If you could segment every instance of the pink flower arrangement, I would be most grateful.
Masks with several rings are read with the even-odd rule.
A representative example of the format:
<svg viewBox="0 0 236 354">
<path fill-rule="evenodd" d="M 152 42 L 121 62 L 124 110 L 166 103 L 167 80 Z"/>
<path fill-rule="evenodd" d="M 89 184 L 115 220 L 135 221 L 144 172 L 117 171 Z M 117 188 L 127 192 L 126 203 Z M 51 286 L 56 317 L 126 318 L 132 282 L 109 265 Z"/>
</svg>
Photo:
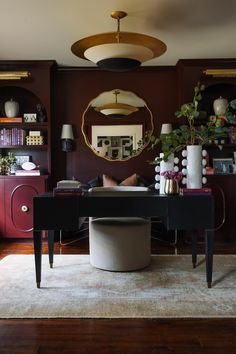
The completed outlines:
<svg viewBox="0 0 236 354">
<path fill-rule="evenodd" d="M 171 179 L 176 181 L 177 182 L 181 181 L 181 180 L 183 176 L 182 172 L 179 172 L 168 170 L 161 173 L 161 175 L 165 177 L 167 179 Z"/>
</svg>

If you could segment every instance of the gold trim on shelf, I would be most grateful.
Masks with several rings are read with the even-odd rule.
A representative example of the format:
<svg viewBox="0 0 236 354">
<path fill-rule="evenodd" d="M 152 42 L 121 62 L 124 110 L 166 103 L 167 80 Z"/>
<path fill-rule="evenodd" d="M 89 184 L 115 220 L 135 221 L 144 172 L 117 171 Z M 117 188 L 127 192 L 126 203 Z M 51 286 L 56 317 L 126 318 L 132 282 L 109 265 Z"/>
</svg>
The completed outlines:
<svg viewBox="0 0 236 354">
<path fill-rule="evenodd" d="M 31 75 L 29 71 L 0 71 L 0 80 L 19 80 L 23 78 L 27 78 Z"/>
<path fill-rule="evenodd" d="M 207 69 L 203 71 L 203 74 L 208 75 L 210 75 L 214 77 L 235 77 L 236 75 L 236 69 L 230 68 L 228 69 Z"/>
</svg>

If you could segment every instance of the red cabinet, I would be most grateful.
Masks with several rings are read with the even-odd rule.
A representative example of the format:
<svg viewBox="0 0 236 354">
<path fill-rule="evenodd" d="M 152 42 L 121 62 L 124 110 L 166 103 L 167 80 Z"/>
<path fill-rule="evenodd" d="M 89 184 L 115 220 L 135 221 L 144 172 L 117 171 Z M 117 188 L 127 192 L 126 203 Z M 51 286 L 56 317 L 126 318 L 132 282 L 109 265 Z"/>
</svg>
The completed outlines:
<svg viewBox="0 0 236 354">
<path fill-rule="evenodd" d="M 0 204 L 1 202 L 0 211 L 0 236 L 6 238 L 29 238 L 33 236 L 32 232 L 33 218 L 33 197 L 46 191 L 47 176 L 32 177 L 4 176 L 0 176 Z"/>
</svg>

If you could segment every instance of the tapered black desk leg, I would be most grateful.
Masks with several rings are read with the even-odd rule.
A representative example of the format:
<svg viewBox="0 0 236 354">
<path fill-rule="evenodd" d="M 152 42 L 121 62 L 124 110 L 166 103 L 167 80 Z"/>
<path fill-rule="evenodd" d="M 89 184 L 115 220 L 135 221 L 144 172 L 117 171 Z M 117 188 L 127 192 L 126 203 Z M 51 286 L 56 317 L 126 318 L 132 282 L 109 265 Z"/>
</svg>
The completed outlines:
<svg viewBox="0 0 236 354">
<path fill-rule="evenodd" d="M 48 230 L 48 246 L 49 260 L 50 268 L 53 268 L 53 263 L 54 247 L 54 230 Z"/>
<path fill-rule="evenodd" d="M 206 278 L 208 286 L 208 288 L 211 288 L 212 283 L 212 279 L 213 261 L 213 257 L 214 239 L 214 231 L 206 230 L 205 231 L 205 248 L 206 266 Z"/>
<path fill-rule="evenodd" d="M 40 231 L 35 231 L 35 229 L 33 233 L 34 239 L 34 248 L 35 262 L 36 280 L 37 287 L 40 288 L 41 278 L 41 272 L 42 254 L 42 232 Z"/>
<path fill-rule="evenodd" d="M 192 232 L 192 260 L 193 268 L 196 268 L 197 260 L 197 232 L 198 231 L 194 230 Z"/>
</svg>

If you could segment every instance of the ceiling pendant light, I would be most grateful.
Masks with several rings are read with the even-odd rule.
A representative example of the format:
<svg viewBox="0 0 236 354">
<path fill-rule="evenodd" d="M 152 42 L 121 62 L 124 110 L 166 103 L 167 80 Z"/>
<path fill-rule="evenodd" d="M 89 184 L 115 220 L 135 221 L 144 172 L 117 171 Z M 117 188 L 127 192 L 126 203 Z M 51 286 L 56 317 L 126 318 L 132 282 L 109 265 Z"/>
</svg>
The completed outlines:
<svg viewBox="0 0 236 354">
<path fill-rule="evenodd" d="M 121 11 L 115 11 L 111 13 L 111 17 L 117 20 L 117 32 L 113 32 L 103 33 L 84 38 L 74 43 L 71 48 L 72 52 L 78 57 L 92 61 L 98 66 L 103 69 L 122 72 L 123 71 L 127 71 L 135 68 L 139 66 L 144 62 L 162 55 L 166 50 L 166 45 L 158 39 L 147 35 L 130 32 L 120 32 L 120 19 L 126 17 L 128 13 Z"/>
<path fill-rule="evenodd" d="M 110 116 L 114 118 L 121 118 L 122 116 L 126 116 L 139 110 L 138 108 L 128 104 L 123 103 L 119 103 L 117 100 L 117 95 L 121 94 L 119 90 L 115 90 L 113 93 L 115 96 L 115 102 L 111 103 L 103 104 L 105 105 L 98 106 L 94 108 L 95 110 L 101 112 L 102 114 Z"/>
</svg>

